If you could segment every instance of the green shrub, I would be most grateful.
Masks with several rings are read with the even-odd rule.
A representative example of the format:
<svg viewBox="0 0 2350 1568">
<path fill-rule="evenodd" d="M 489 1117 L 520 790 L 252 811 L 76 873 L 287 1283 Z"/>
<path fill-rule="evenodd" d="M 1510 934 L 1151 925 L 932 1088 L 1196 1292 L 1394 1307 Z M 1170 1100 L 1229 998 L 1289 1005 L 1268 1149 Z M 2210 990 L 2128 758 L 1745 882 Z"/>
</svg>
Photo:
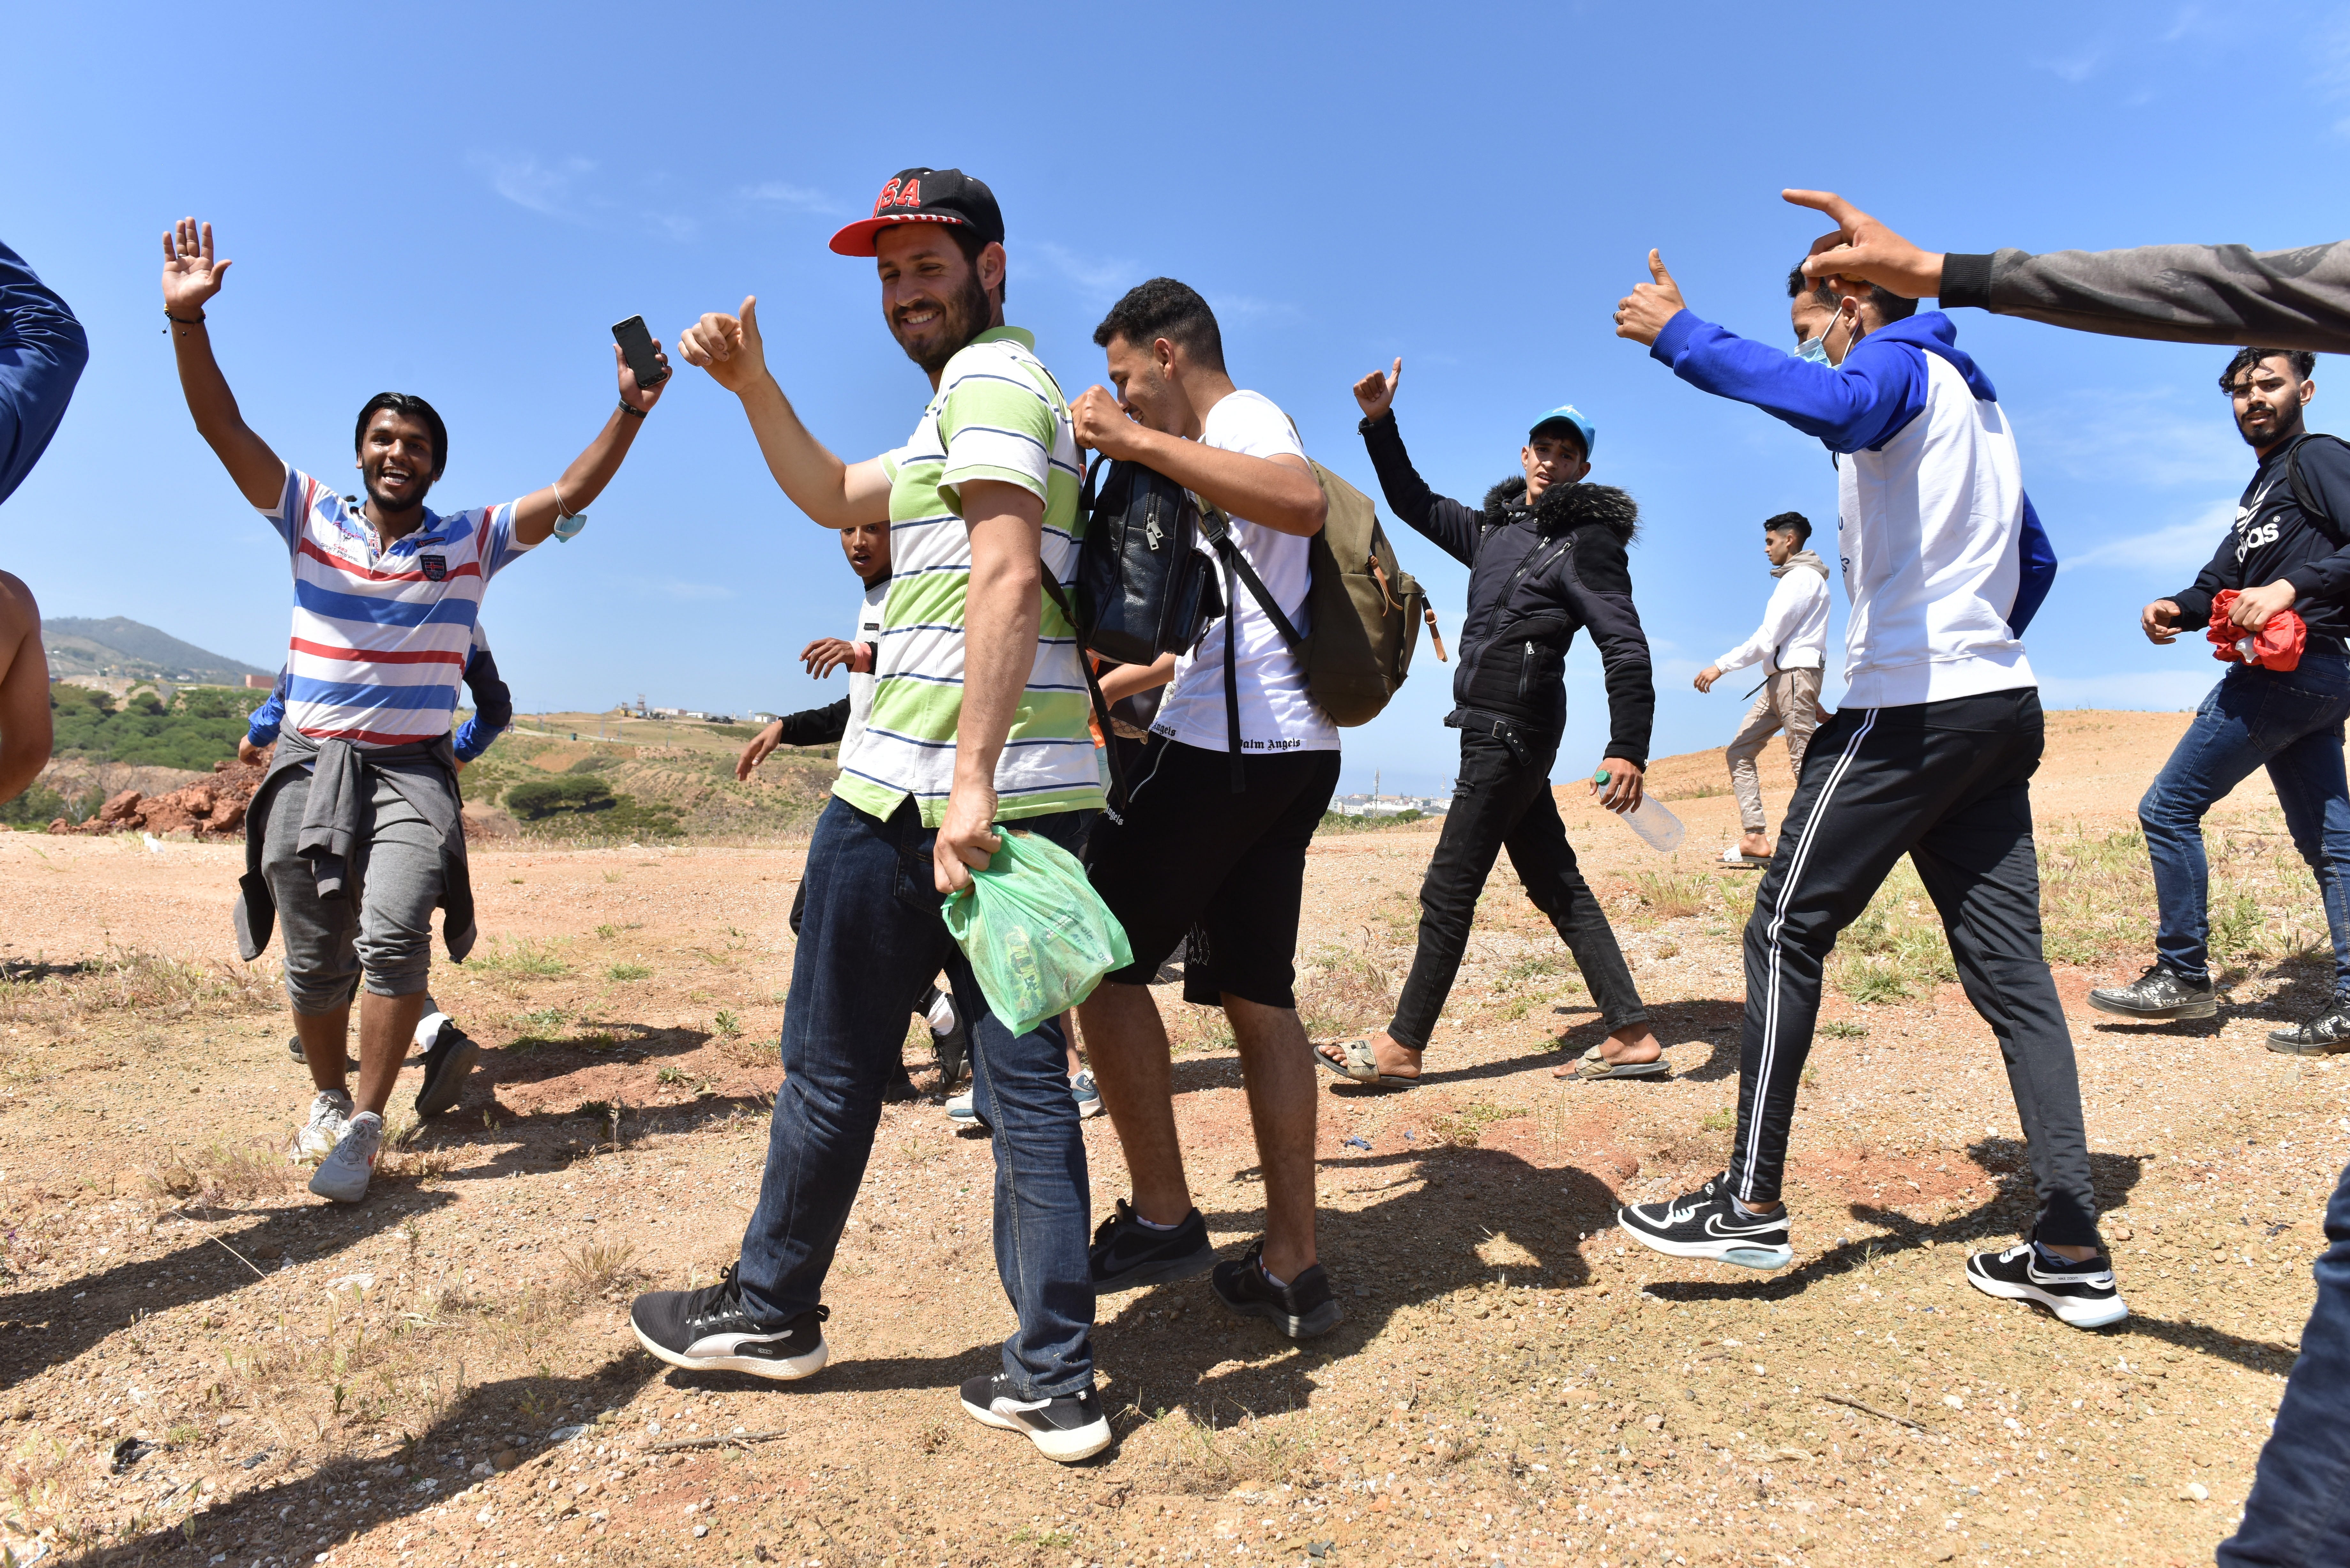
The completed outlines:
<svg viewBox="0 0 2350 1568">
<path fill-rule="evenodd" d="M 234 757 L 252 711 L 266 699 L 266 692 L 221 688 L 192 688 L 182 691 L 167 707 L 152 691 L 137 691 L 120 710 L 107 693 L 80 686 L 56 683 L 50 689 L 55 755 L 205 772 L 216 762 Z"/>
<path fill-rule="evenodd" d="M 613 809 L 617 803 L 606 781 L 591 775 L 568 775 L 532 780 L 515 784 L 506 791 L 502 803 L 508 811 L 526 820 L 536 821 L 559 812 L 575 814 Z"/>
<path fill-rule="evenodd" d="M 54 819 L 73 815 L 65 799 L 53 790 L 36 784 L 5 803 L 0 803 L 0 823 L 19 830 L 42 828 Z"/>
</svg>

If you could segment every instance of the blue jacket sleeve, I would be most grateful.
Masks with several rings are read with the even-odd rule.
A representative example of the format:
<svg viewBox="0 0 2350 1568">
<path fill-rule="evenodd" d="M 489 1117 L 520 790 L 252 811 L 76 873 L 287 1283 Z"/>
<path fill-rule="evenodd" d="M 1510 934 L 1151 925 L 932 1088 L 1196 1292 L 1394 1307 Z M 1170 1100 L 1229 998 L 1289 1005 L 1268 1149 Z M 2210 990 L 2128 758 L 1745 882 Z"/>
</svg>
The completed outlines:
<svg viewBox="0 0 2350 1568">
<path fill-rule="evenodd" d="M 0 244 L 0 501 L 5 501 L 18 486 L 44 452 L 63 416 L 88 356 L 85 332 L 63 299 L 46 286 L 14 251 Z"/>
<path fill-rule="evenodd" d="M 459 761 L 470 762 L 478 758 L 513 721 L 514 711 L 510 690 L 499 676 L 494 657 L 487 648 L 477 648 L 464 667 L 463 679 L 474 699 L 475 711 L 460 725 L 453 739 L 453 750 Z"/>
<path fill-rule="evenodd" d="M 1764 344 L 1742 338 L 1683 309 L 1670 320 L 1651 347 L 1651 354 L 1681 379 L 1707 391 L 1758 407 L 1839 452 L 1855 452 L 1883 443 L 1923 410 L 1927 383 L 1923 350 L 1911 344 L 1865 338 L 1834 369 L 1801 359 Z"/>
<path fill-rule="evenodd" d="M 2020 639 L 2054 585 L 2059 565 L 2051 542 L 2027 494 L 2023 498 L 2018 544 L 2022 557 L 2022 567 L 2016 597 L 2008 618 L 2012 631 Z"/>
<path fill-rule="evenodd" d="M 248 724 L 248 741 L 256 748 L 268 747 L 276 740 L 282 728 L 285 713 L 285 688 L 282 677 L 281 681 L 261 706 L 250 715 Z"/>
</svg>

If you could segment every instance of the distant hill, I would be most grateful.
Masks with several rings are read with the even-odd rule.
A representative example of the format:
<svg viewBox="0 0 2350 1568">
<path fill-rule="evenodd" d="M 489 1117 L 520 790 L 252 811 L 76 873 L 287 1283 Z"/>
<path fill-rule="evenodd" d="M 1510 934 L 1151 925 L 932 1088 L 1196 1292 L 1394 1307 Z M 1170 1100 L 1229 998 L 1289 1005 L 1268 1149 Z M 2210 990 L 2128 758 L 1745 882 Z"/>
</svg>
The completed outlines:
<svg viewBox="0 0 2350 1568">
<path fill-rule="evenodd" d="M 102 618 L 45 618 L 42 623 L 43 640 L 53 679 L 77 675 L 166 679 L 182 682 L 239 684 L 244 677 L 276 674 L 205 650 L 144 624 L 121 617 Z"/>
</svg>

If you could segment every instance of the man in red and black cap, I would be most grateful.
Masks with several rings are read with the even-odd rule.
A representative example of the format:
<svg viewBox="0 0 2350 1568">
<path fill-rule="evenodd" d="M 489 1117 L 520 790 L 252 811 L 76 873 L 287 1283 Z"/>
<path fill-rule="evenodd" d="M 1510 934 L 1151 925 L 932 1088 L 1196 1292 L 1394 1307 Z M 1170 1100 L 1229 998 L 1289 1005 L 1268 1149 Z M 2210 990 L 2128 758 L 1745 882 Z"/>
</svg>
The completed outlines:
<svg viewBox="0 0 2350 1568">
<path fill-rule="evenodd" d="M 872 705 L 864 729 L 839 754 L 840 772 L 807 855 L 804 910 L 780 1050 L 786 1075 L 775 1105 L 768 1159 L 738 1264 L 708 1289 L 641 1296 L 631 1315 L 640 1344 L 671 1365 L 795 1379 L 825 1365 L 823 1285 L 867 1162 L 912 1002 L 942 967 L 969 1032 L 976 1114 L 995 1134 L 998 1273 L 1019 1318 L 998 1372 L 963 1384 L 962 1406 L 979 1422 L 1024 1434 L 1047 1456 L 1066 1463 L 1098 1452 L 1111 1438 L 1094 1386 L 1087 1158 L 1058 1018 L 1019 1034 L 993 1013 L 931 890 L 910 886 L 906 871 L 928 861 L 936 894 L 962 894 L 998 848 L 1000 821 L 1075 849 L 1102 801 L 1074 628 L 1043 601 L 1041 570 L 1071 578 L 1081 532 L 1078 455 L 1067 405 L 1024 331 L 1003 325 L 1003 221 L 989 188 L 958 171 L 913 168 L 885 183 L 870 214 L 833 236 L 835 253 L 874 258 L 888 328 L 934 389 L 906 444 L 861 462 L 844 462 L 807 432 L 764 364 L 754 298 L 735 316 L 707 314 L 681 336 L 681 354 L 740 398 L 776 483 L 800 509 L 824 527 L 889 526 L 893 574 L 881 613 Z"/>
</svg>

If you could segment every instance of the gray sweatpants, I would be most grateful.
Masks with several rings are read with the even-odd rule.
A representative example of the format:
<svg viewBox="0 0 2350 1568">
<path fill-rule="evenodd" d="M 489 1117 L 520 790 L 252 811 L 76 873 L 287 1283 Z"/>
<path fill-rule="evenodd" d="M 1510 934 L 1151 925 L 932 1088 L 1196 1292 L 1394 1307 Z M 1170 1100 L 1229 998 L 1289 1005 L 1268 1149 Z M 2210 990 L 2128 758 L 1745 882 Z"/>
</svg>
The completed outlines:
<svg viewBox="0 0 2350 1568">
<path fill-rule="evenodd" d="M 294 852 L 312 783 L 307 772 L 289 776 L 276 789 L 265 826 L 263 869 L 276 906 L 288 996 L 296 1013 L 314 1016 L 330 1012 L 350 1002 L 363 971 L 368 990 L 382 996 L 404 996 L 422 992 L 429 982 L 431 917 L 443 891 L 442 836 L 400 794 L 387 777 L 376 777 L 367 840 L 352 860 L 349 898 L 327 901 L 318 897 L 312 863 Z"/>
<path fill-rule="evenodd" d="M 1783 727 L 1792 769 L 1799 780 L 1807 744 L 1819 722 L 1819 701 L 1823 670 L 1815 668 L 1783 670 L 1769 677 L 1759 691 L 1726 754 L 1745 832 L 1760 835 L 1768 826 L 1755 762 L 1771 735 Z"/>
</svg>

